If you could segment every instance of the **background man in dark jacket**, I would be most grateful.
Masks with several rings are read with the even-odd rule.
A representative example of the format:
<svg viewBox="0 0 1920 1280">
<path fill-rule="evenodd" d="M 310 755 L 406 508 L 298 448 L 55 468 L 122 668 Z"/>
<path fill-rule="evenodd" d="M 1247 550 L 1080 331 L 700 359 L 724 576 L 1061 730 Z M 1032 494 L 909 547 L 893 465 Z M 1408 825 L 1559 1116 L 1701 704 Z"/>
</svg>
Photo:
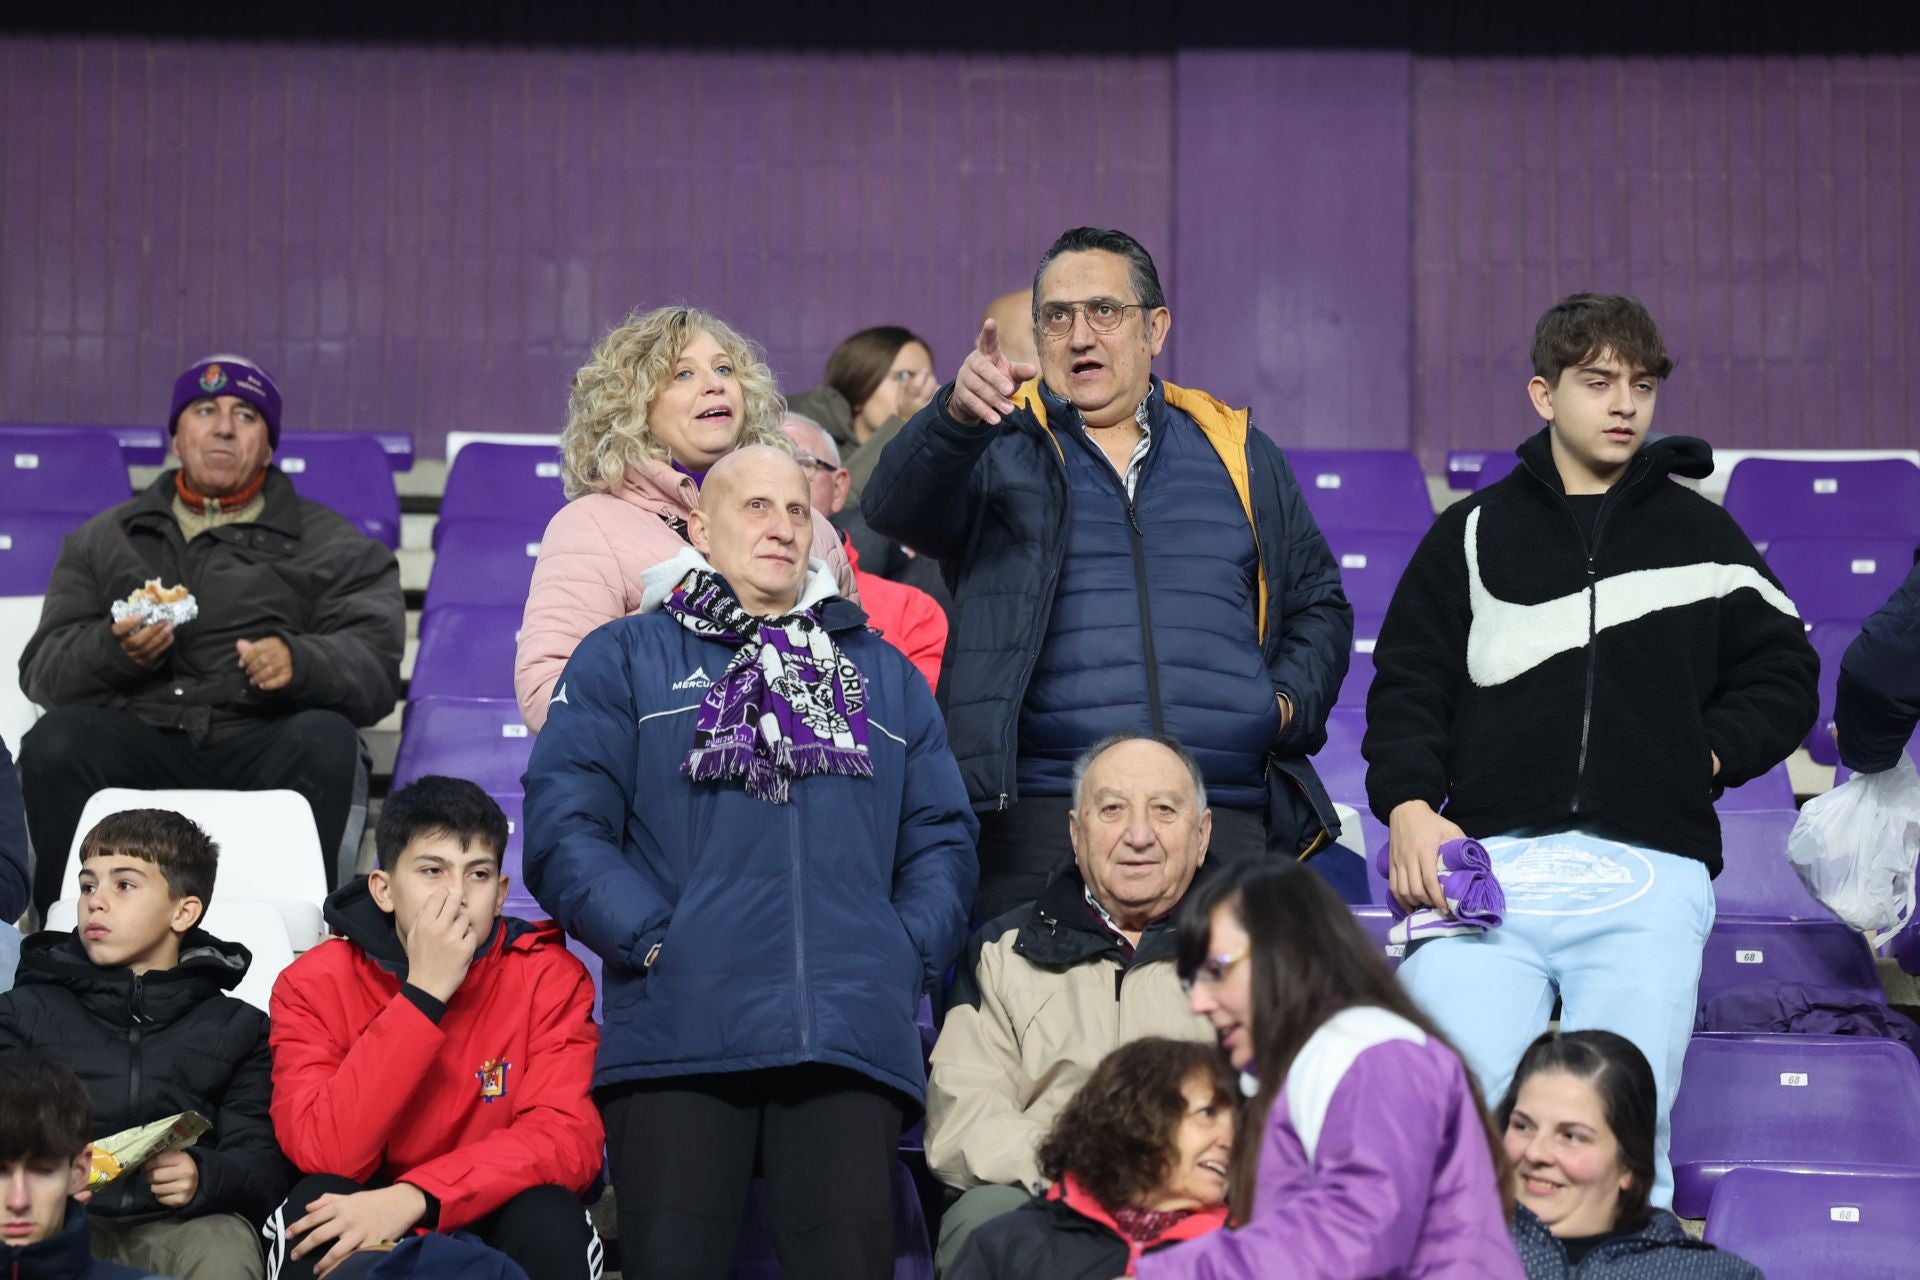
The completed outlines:
<svg viewBox="0 0 1920 1280">
<path fill-rule="evenodd" d="M 1835 718 L 1841 761 L 1858 774 L 1880 772 L 1895 766 L 1920 722 L 1920 565 L 1918 561 L 1906 580 L 1883 607 L 1870 617 L 1844 654 L 1837 682 Z"/>
<path fill-rule="evenodd" d="M 356 726 L 370 726 L 393 709 L 404 640 L 404 604 L 395 556 L 336 513 L 297 496 L 287 476 L 269 465 L 279 438 L 281 396 L 267 373 L 241 357 L 222 355 L 199 361 L 176 380 L 169 426 L 180 463 L 137 497 L 101 513 L 66 539 L 52 574 L 39 627 L 21 655 L 21 687 L 49 711 L 22 740 L 21 767 L 35 858 L 34 903 L 43 915 L 55 899 L 78 817 L 91 793 L 103 787 L 293 789 L 312 804 L 330 885 L 352 801 L 359 756 Z M 190 591 L 199 615 L 179 624 L 110 617 L 112 605 L 151 580 Z"/>
<path fill-rule="evenodd" d="M 19 952 L 20 934 L 14 923 L 24 914 L 29 902 L 29 865 L 27 832 L 19 776 L 5 741 L 0 738 L 0 992 L 4 992 L 11 984 Z"/>
<path fill-rule="evenodd" d="M 975 883 L 974 824 L 931 692 L 903 655 L 867 627 L 812 550 L 808 484 L 791 456 L 757 445 L 730 454 L 709 470 L 688 529 L 692 547 L 645 574 L 641 613 L 593 631 L 569 660 L 527 771 L 525 878 L 553 919 L 604 957 L 605 1026 L 593 1085 L 604 1110 L 626 1272 L 666 1280 L 728 1274 L 749 1182 L 762 1167 L 782 1272 L 795 1280 L 876 1280 L 893 1275 L 891 1171 L 904 1114 L 921 1106 L 925 1081 L 914 1008 L 960 950 Z"/>
<path fill-rule="evenodd" d="M 1325 721 L 1348 665 L 1352 623 L 1337 567 L 1280 450 L 1239 411 L 1151 374 L 1172 322 L 1151 257 L 1130 235 L 1084 227 L 1066 232 L 1044 254 L 1035 278 L 1033 319 L 1040 367 L 1008 360 L 991 319 L 955 379 L 888 444 L 861 500 L 871 527 L 938 559 L 954 593 L 954 624 L 941 687 L 956 756 L 982 823 L 980 916 L 987 919 L 1039 896 L 1067 825 L 1072 764 L 1087 745 L 1117 731 L 1173 735 L 1200 760 L 1214 807 L 1213 856 L 1230 863 L 1270 850 L 1289 858 L 1319 851 L 1339 833 L 1332 806 L 1306 757 L 1325 743 Z"/>
</svg>

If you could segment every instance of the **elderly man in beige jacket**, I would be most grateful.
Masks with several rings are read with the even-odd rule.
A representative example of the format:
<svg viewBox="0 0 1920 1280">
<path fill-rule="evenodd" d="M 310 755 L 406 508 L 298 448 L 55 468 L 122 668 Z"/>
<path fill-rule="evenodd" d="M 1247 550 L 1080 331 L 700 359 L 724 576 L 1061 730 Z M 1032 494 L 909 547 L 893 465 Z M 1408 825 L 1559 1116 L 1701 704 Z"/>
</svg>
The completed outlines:
<svg viewBox="0 0 1920 1280">
<path fill-rule="evenodd" d="M 1077 761 L 1068 834 L 1073 858 L 1063 859 L 1037 901 L 991 920 L 976 934 L 957 972 L 941 1034 L 932 1055 L 926 1116 L 926 1154 L 932 1171 L 963 1195 L 945 1214 L 935 1260 L 942 1272 L 980 1223 L 1020 1206 L 1040 1181 L 1036 1151 L 1057 1114 L 1103 1058 L 1121 1044 L 1147 1035 L 1212 1040 L 1210 1025 L 1190 1011 L 1175 972 L 1174 915 L 1203 866 L 1212 826 L 1199 765 L 1172 739 L 1124 734 L 1097 743 Z"/>
</svg>

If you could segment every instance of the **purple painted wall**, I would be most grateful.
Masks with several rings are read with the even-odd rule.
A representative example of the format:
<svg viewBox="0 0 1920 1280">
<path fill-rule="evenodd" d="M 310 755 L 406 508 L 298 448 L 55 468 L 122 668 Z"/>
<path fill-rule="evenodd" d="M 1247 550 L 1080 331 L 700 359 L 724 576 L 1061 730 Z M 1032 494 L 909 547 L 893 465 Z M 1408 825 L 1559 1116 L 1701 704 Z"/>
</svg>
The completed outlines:
<svg viewBox="0 0 1920 1280">
<path fill-rule="evenodd" d="M 1920 440 L 1920 388 L 1907 360 L 1920 329 L 1920 59 L 1446 60 L 1396 54 L 1191 52 L 1140 58 L 593 53 L 0 38 L 0 420 L 154 421 L 176 369 L 210 349 L 246 349 L 277 373 L 291 426 L 413 429 L 430 456 L 450 429 L 551 430 L 561 423 L 566 382 L 593 340 L 628 309 L 682 298 L 714 307 L 765 343 L 789 388 L 812 386 L 833 343 L 867 323 L 904 322 L 931 338 L 943 376 L 955 368 L 987 297 L 1020 283 L 1057 230 L 1086 220 L 1132 229 L 1159 257 L 1177 317 L 1164 371 L 1256 409 L 1257 419 L 1287 444 L 1417 447 L 1433 467 L 1447 448 L 1509 443 L 1531 427 L 1521 393 L 1532 321 L 1553 298 L 1577 288 L 1632 289 L 1656 310 L 1681 365 L 1660 404 L 1660 425 L 1739 445 L 1887 445 Z"/>
<path fill-rule="evenodd" d="M 1656 426 L 1733 447 L 1912 447 L 1920 438 L 1920 380 L 1911 359 L 1920 338 L 1920 57 L 1867 59 L 1421 60 L 1414 73 L 1414 254 L 1417 307 L 1414 411 L 1424 456 L 1431 467 L 1448 447 L 1509 445 L 1540 425 L 1524 400 L 1528 346 L 1537 316 L 1558 297 L 1582 289 L 1636 293 L 1652 310 L 1679 365 L 1658 400 Z"/>
</svg>

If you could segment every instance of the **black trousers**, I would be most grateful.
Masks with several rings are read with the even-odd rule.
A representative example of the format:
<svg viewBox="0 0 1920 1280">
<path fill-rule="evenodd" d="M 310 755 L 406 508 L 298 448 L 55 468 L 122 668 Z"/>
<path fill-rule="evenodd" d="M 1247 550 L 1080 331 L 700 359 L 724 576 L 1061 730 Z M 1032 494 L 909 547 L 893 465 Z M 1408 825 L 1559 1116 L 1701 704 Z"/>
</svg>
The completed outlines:
<svg viewBox="0 0 1920 1280">
<path fill-rule="evenodd" d="M 211 745 L 194 745 L 184 732 L 152 727 L 128 712 L 72 705 L 47 712 L 22 738 L 19 763 L 35 860 L 33 902 L 43 921 L 49 906 L 72 887 L 61 883 L 76 827 L 88 798 L 104 787 L 255 790 L 292 789 L 306 798 L 314 811 L 328 886 L 335 887 L 337 855 L 351 808 L 359 757 L 358 734 L 349 719 L 333 711 L 309 710 L 262 722 Z"/>
<path fill-rule="evenodd" d="M 889 1280 L 893 1272 L 892 1166 L 904 1116 L 899 1096 L 849 1069 L 810 1065 L 782 1069 L 648 1081 L 608 1091 L 601 1099 L 619 1215 L 622 1274 L 654 1280 L 710 1280 L 731 1275 L 752 1175 L 764 1175 L 775 1248 L 786 1280 Z"/>
<path fill-rule="evenodd" d="M 492 1214 L 459 1228 L 476 1236 L 517 1263 L 532 1280 L 599 1280 L 601 1244 L 581 1201 L 563 1188 L 545 1184 L 520 1193 Z M 324 1194 L 348 1195 L 370 1188 L 338 1175 L 319 1174 L 301 1178 L 267 1226 L 269 1280 L 312 1280 L 324 1248 L 292 1261 L 287 1256 L 300 1241 L 283 1238 L 284 1228 L 306 1215 L 307 1206 Z M 387 1255 L 372 1251 L 353 1255 L 333 1274 L 345 1278 L 355 1277 Z"/>
<path fill-rule="evenodd" d="M 977 902 L 977 921 L 982 924 L 1009 910 L 1036 901 L 1053 870 L 1073 856 L 1069 838 L 1070 797 L 1025 798 L 1005 810 L 981 812 L 978 848 L 980 887 Z M 1213 825 L 1207 860 L 1216 865 L 1233 865 L 1266 857 L 1264 814 L 1216 806 L 1212 807 Z"/>
</svg>

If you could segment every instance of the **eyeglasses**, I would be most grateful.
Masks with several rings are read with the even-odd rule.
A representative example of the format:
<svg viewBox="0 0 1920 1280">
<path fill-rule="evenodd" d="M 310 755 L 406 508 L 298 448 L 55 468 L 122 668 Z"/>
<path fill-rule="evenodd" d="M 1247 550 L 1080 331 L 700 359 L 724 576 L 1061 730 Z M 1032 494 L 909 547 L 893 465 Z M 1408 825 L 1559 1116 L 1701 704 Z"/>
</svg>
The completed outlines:
<svg viewBox="0 0 1920 1280">
<path fill-rule="evenodd" d="M 804 468 L 819 471 L 823 473 L 832 473 L 839 469 L 835 464 L 804 453 L 796 453 L 795 460 Z"/>
<path fill-rule="evenodd" d="M 1149 309 L 1141 303 L 1125 303 L 1109 298 L 1096 298 L 1083 302 L 1043 304 L 1038 310 L 1037 319 L 1042 333 L 1051 338 L 1063 337 L 1073 330 L 1076 314 L 1084 315 L 1090 329 L 1099 334 L 1109 334 L 1118 330 L 1130 309 Z"/>
<path fill-rule="evenodd" d="M 1191 977 L 1183 977 L 1180 981 L 1183 992 L 1190 994 L 1197 986 L 1216 987 L 1223 982 L 1229 972 L 1250 955 L 1250 947 L 1244 947 L 1235 952 L 1212 956 L 1205 960 Z"/>
</svg>

